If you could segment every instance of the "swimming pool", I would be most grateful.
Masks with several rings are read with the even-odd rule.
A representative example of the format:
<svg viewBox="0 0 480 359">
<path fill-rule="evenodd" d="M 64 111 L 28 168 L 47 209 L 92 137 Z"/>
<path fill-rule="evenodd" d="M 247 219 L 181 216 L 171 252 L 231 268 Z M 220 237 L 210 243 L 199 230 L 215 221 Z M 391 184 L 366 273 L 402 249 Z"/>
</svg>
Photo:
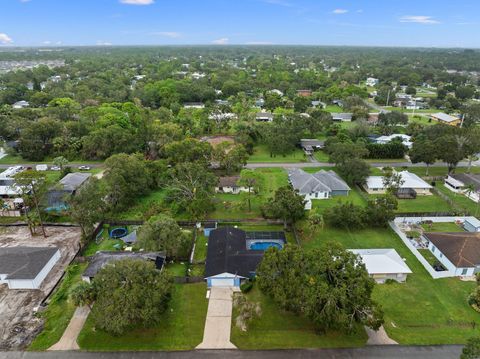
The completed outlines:
<svg viewBox="0 0 480 359">
<path fill-rule="evenodd" d="M 282 249 L 282 245 L 278 243 L 274 242 L 265 242 L 261 241 L 263 242 L 252 242 L 250 245 L 249 249 L 252 250 L 260 250 L 264 251 L 271 247 L 275 247 L 279 249 Z"/>
</svg>

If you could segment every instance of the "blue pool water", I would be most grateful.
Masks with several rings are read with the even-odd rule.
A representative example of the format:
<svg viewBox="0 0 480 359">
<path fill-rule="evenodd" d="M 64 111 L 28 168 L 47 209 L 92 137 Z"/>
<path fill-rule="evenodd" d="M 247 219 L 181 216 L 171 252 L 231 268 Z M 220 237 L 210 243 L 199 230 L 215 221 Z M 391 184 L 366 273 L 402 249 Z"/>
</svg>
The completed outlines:
<svg viewBox="0 0 480 359">
<path fill-rule="evenodd" d="M 274 242 L 253 242 L 250 246 L 250 250 L 260 250 L 264 251 L 271 247 L 275 247 L 279 249 L 283 248 L 281 247 L 283 246 L 278 243 Z"/>
</svg>

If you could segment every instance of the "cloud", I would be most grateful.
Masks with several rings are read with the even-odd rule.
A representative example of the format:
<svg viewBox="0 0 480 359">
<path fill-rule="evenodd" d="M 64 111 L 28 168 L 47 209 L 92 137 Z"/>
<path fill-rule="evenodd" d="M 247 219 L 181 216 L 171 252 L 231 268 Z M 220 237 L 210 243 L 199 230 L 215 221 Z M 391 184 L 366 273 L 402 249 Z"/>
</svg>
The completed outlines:
<svg viewBox="0 0 480 359">
<path fill-rule="evenodd" d="M 410 23 L 429 24 L 439 24 L 440 22 L 436 20 L 431 16 L 415 15 L 417 16 L 402 16 L 399 20 L 400 22 L 405 23 Z"/>
<path fill-rule="evenodd" d="M 344 9 L 336 9 L 331 12 L 334 14 L 344 14 L 348 12 L 348 10 Z"/>
<path fill-rule="evenodd" d="M 8 35 L 4 33 L 0 33 L 0 44 L 9 44 L 13 43 L 13 42 L 12 38 L 8 36 Z"/>
<path fill-rule="evenodd" d="M 42 45 L 43 44 L 44 45 L 50 45 L 53 43 L 51 41 L 47 40 L 48 41 L 43 41 Z"/>
<path fill-rule="evenodd" d="M 154 4 L 155 1 L 153 0 L 120 0 L 120 3 L 124 4 L 133 5 L 149 5 Z"/>
<path fill-rule="evenodd" d="M 152 35 L 162 36 L 164 37 L 173 38 L 173 39 L 182 37 L 182 34 L 178 32 L 163 31 L 161 32 L 153 32 Z"/>
<path fill-rule="evenodd" d="M 112 43 L 100 40 L 99 39 L 96 43 L 97 46 L 111 46 L 112 44 Z"/>
<path fill-rule="evenodd" d="M 268 4 L 281 6 L 288 7 L 293 7 L 293 3 L 292 5 L 290 2 L 283 0 L 263 0 L 263 2 Z"/>
<path fill-rule="evenodd" d="M 229 40 L 228 38 L 224 37 L 225 38 L 220 38 L 212 41 L 212 44 L 221 45 L 223 45 L 228 44 Z"/>
</svg>

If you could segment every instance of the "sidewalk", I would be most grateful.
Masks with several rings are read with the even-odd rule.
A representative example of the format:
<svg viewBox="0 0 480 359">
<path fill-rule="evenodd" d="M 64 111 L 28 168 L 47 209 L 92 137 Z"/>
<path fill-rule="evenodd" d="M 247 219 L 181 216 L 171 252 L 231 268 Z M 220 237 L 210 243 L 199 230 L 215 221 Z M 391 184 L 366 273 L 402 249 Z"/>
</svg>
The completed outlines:
<svg viewBox="0 0 480 359">
<path fill-rule="evenodd" d="M 80 349 L 77 343 L 77 339 L 79 334 L 82 329 L 87 318 L 90 312 L 90 307 L 78 307 L 75 312 L 60 340 L 55 344 L 47 350 L 54 351 L 59 351 L 78 350 Z"/>
</svg>

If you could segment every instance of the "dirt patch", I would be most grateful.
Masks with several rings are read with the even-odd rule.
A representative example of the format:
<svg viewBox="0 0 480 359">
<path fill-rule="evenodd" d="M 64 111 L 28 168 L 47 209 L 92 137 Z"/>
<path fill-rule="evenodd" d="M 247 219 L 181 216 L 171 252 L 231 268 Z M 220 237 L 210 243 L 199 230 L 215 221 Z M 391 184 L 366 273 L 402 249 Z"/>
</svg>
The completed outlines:
<svg viewBox="0 0 480 359">
<path fill-rule="evenodd" d="M 79 249 L 81 234 L 80 228 L 74 227 L 46 227 L 47 237 L 39 236 L 31 237 L 27 227 L 0 227 L 0 247 L 26 246 L 35 247 L 55 246 L 60 249 L 61 257 L 43 282 L 39 290 L 11 290 L 5 285 L 0 285 L 0 350 L 17 350 L 25 348 L 42 327 L 42 321 L 34 315 L 43 301 L 61 278 L 66 267 L 71 261 Z"/>
<path fill-rule="evenodd" d="M 205 137 L 201 138 L 201 142 L 202 141 L 210 143 L 211 146 L 215 148 L 216 147 L 220 144 L 224 142 L 227 142 L 233 145 L 235 142 L 235 140 L 233 136 L 208 136 L 210 137 Z"/>
</svg>

